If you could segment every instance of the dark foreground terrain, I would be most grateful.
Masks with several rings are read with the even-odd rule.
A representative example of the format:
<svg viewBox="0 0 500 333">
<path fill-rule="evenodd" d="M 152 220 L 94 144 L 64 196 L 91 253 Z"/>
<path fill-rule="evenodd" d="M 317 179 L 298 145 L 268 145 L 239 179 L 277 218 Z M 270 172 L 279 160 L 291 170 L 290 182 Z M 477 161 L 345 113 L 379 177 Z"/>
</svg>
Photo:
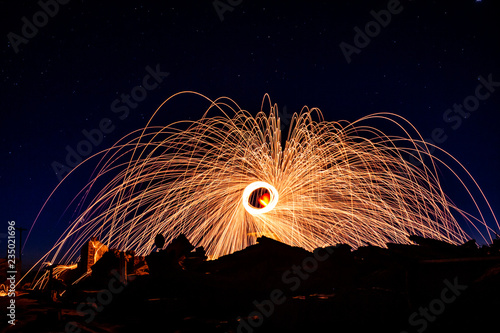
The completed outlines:
<svg viewBox="0 0 500 333">
<path fill-rule="evenodd" d="M 81 274 L 81 267 L 50 281 L 51 297 L 49 290 L 27 292 L 16 297 L 16 326 L 8 326 L 8 331 L 17 332 L 290 332 L 491 332 L 500 330 L 500 241 L 480 248 L 473 241 L 457 246 L 418 237 L 411 237 L 415 245 L 387 244 L 387 249 L 368 245 L 353 251 L 347 244 L 324 248 L 309 252 L 262 236 L 256 245 L 212 261 L 205 260 L 203 249 L 194 249 L 185 238 L 180 237 L 164 249 L 145 258 L 141 258 L 110 249 L 91 268 L 91 274 L 74 284 L 75 277 Z M 7 305 L 8 297 L 0 297 L 2 309 Z"/>
</svg>

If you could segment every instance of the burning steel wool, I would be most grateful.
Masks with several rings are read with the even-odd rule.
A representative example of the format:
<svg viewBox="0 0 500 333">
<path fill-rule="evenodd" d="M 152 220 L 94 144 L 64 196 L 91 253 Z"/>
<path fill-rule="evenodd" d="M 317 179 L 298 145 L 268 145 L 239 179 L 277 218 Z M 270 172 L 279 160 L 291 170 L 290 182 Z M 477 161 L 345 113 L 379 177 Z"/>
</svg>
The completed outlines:
<svg viewBox="0 0 500 333">
<path fill-rule="evenodd" d="M 168 108 L 167 102 L 178 94 L 167 99 L 153 115 L 146 127 L 123 138 L 111 148 L 84 161 L 97 166 L 90 181 L 73 201 L 79 203 L 77 216 L 56 244 L 41 260 L 68 264 L 77 260 L 79 248 L 94 235 L 110 248 L 133 250 L 139 255 L 147 255 L 155 247 L 152 235 L 163 234 L 167 243 L 183 233 L 195 247 L 203 246 L 211 259 L 240 250 L 254 243 L 257 236 L 265 235 L 290 245 L 309 250 L 343 242 L 353 247 L 369 244 L 385 247 L 387 242 L 410 243 L 408 236 L 417 235 L 457 244 L 470 239 L 462 227 L 466 225 L 490 242 L 492 231 L 485 221 L 486 213 L 478 209 L 476 216 L 463 211 L 452 203 L 444 192 L 438 176 L 438 168 L 450 170 L 456 176 L 456 171 L 429 153 L 428 147 L 413 126 L 401 116 L 389 113 L 372 114 L 353 122 L 341 121 L 325 121 L 320 110 L 305 107 L 292 118 L 287 133 L 283 133 L 277 105 L 273 105 L 266 94 L 260 111 L 253 115 L 226 97 L 212 101 L 202 95 L 190 92 L 205 99 L 211 104 L 201 119 L 174 123 L 163 127 L 149 125 L 157 114 Z M 381 121 L 391 126 L 404 135 L 390 135 L 369 124 Z M 464 184 L 464 192 L 469 194 L 474 203 L 478 200 Z M 425 156 L 427 162 L 417 166 L 407 160 L 423 161 Z M 498 222 L 488 205 L 490 215 L 498 226 Z M 63 180 L 70 181 L 75 170 Z M 457 182 L 466 183 L 457 175 Z M 480 190 L 469 175 L 476 190 Z M 466 170 L 455 161 L 461 171 Z M 487 202 L 483 195 L 480 200 Z"/>
</svg>

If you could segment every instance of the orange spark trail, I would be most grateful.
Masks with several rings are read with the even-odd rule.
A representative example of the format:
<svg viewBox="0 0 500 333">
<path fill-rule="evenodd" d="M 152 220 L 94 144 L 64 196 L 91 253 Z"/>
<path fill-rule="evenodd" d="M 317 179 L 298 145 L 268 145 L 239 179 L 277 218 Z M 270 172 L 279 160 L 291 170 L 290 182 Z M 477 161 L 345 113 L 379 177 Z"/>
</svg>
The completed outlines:
<svg viewBox="0 0 500 333">
<path fill-rule="evenodd" d="M 78 214 L 54 246 L 38 263 L 49 261 L 68 265 L 78 259 L 80 247 L 94 235 L 110 248 L 135 251 L 137 255 L 148 255 L 154 247 L 154 234 L 163 233 L 167 243 L 184 233 L 194 246 L 203 246 L 211 259 L 240 250 L 254 243 L 257 235 L 271 235 L 282 242 L 308 250 L 339 243 L 348 244 L 355 248 L 368 243 L 384 247 L 389 242 L 409 244 L 408 236 L 414 234 L 458 244 L 470 239 L 457 218 L 490 241 L 498 222 L 484 195 L 474 196 L 471 191 L 480 191 L 473 178 L 461 179 L 457 172 L 466 172 L 460 163 L 456 170 L 429 153 L 429 146 L 406 119 L 392 113 L 379 113 L 370 115 L 351 123 L 346 121 L 325 121 L 320 110 L 305 107 L 291 119 L 288 132 L 283 134 L 277 108 L 265 95 L 261 110 L 253 115 L 226 97 L 212 101 L 199 94 L 211 104 L 201 119 L 174 123 L 164 127 L 152 125 L 163 105 L 180 93 L 168 98 L 151 118 L 146 127 L 123 138 L 112 147 L 82 162 L 97 164 L 93 177 L 74 200 Z M 440 182 L 439 173 L 448 168 L 478 208 L 475 215 L 461 210 L 448 199 Z M 260 209 L 247 204 L 253 191 L 261 187 L 268 191 L 259 198 Z M 398 135 L 385 133 L 370 124 L 382 121 L 394 127 Z M 419 167 L 407 161 L 409 157 L 422 162 Z M 489 206 L 486 211 L 479 209 L 479 200 Z M 487 216 L 496 224 L 491 227 L 486 221 Z M 65 183 L 76 172 L 77 167 L 65 179 Z M 475 184 L 471 188 L 466 186 L 466 181 Z"/>
</svg>

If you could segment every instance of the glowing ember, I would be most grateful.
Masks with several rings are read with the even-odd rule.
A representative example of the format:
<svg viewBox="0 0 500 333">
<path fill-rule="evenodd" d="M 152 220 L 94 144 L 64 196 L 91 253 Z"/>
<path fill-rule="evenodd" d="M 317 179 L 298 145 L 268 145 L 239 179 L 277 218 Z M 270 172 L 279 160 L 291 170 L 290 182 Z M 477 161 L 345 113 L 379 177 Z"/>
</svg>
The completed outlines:
<svg viewBox="0 0 500 333">
<path fill-rule="evenodd" d="M 268 193 L 264 193 L 259 199 L 259 203 L 261 204 L 261 208 L 263 208 L 267 206 L 269 204 L 270 200 L 270 194 Z"/>
</svg>

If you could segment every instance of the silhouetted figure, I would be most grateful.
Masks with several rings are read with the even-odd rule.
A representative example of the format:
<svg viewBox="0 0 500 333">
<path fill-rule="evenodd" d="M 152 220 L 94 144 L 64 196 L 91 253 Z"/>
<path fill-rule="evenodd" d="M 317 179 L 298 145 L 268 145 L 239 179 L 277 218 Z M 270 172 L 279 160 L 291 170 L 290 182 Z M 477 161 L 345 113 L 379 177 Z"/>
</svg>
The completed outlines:
<svg viewBox="0 0 500 333">
<path fill-rule="evenodd" d="M 193 249 L 193 246 L 183 234 L 181 234 L 170 242 L 165 249 L 155 252 L 150 253 L 146 258 L 149 269 L 151 275 L 164 276 L 175 274 L 183 269 L 181 263 Z M 165 241 L 164 237 L 159 234 L 155 238 L 155 244 L 158 248 L 162 249 L 164 245 Z"/>
<path fill-rule="evenodd" d="M 165 239 L 163 235 L 161 234 L 157 234 L 154 242 L 156 247 L 161 250 L 164 247 L 165 243 Z"/>
</svg>

